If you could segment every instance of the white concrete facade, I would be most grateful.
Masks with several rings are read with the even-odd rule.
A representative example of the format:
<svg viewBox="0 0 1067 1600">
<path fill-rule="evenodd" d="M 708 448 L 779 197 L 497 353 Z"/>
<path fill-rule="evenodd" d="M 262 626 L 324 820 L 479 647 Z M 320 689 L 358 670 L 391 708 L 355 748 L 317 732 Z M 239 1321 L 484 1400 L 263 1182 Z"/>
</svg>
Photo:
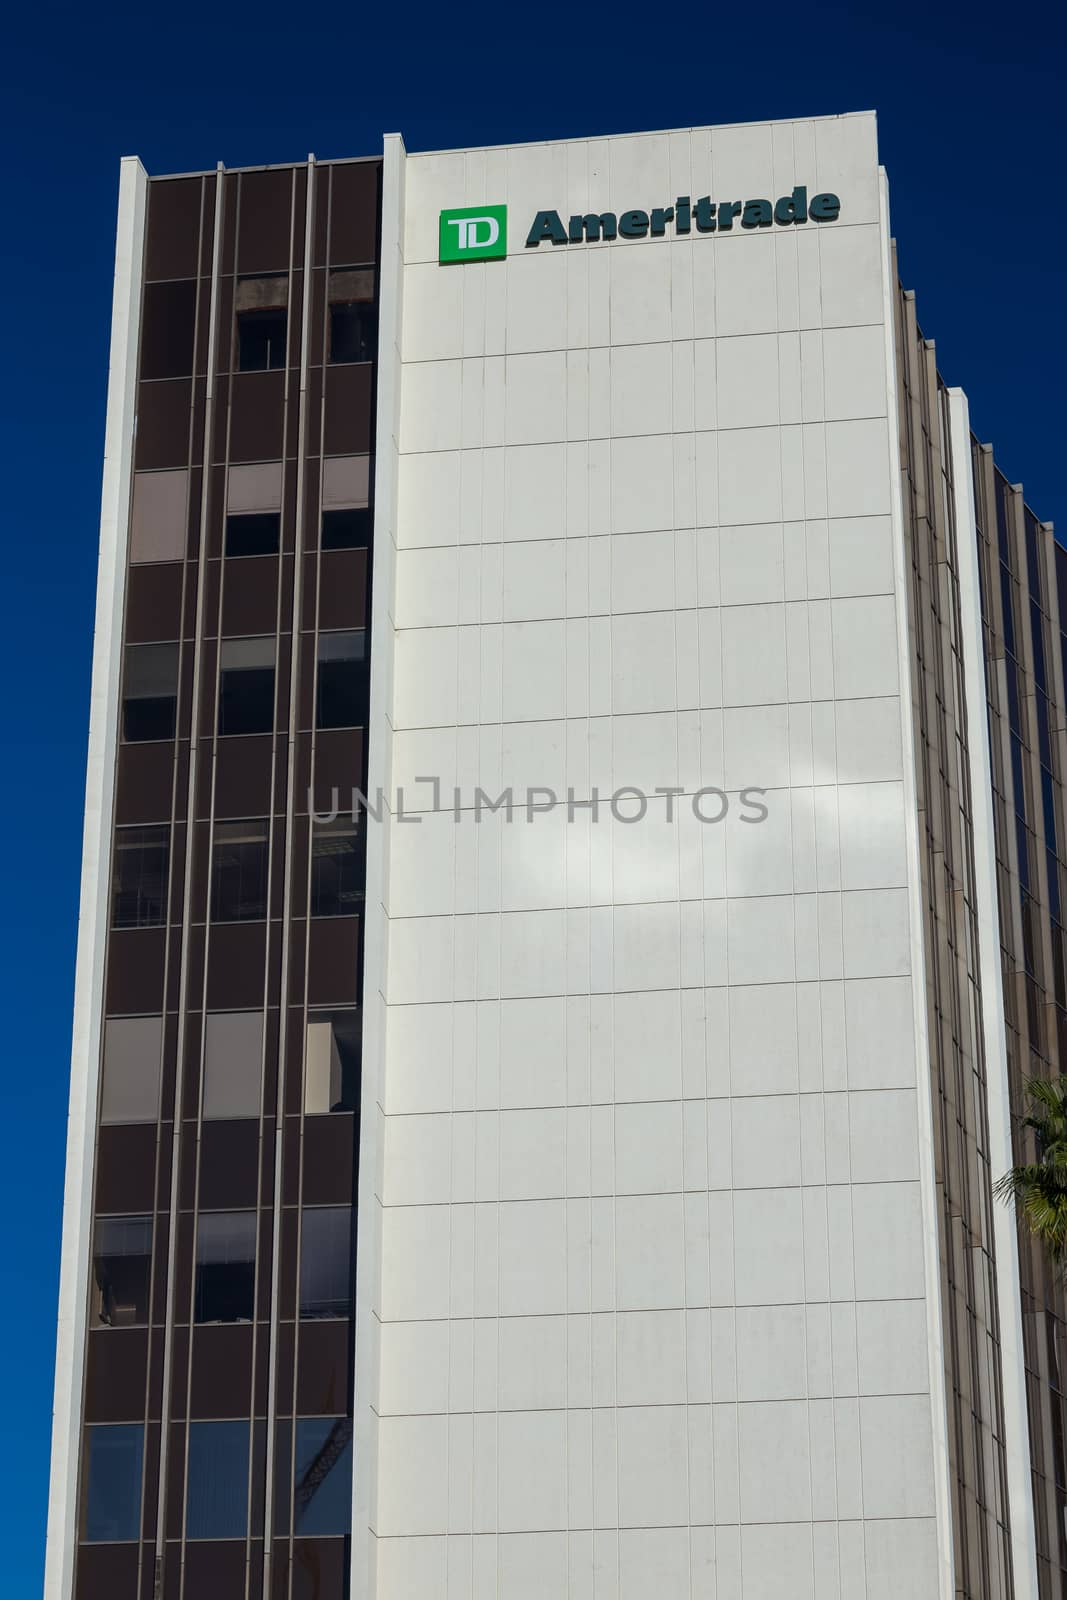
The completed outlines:
<svg viewBox="0 0 1067 1600">
<path fill-rule="evenodd" d="M 843 1600 L 949 1596 L 953 1585 L 923 978 L 886 212 L 872 115 L 405 157 L 398 140 L 386 144 L 370 772 L 423 817 L 373 830 L 368 875 L 367 1019 L 361 1191 L 354 1592 L 391 1600 L 645 1600 Z M 672 205 L 678 195 L 775 199 L 800 184 L 841 197 L 841 217 L 821 224 L 526 248 L 533 216 Z M 508 204 L 508 259 L 440 267 L 436 236 L 441 208 Z M 612 817 L 605 799 L 620 786 L 681 791 L 632 824 Z M 561 805 L 525 820 L 527 787 L 604 801 L 599 817 Z M 475 787 L 517 791 L 515 818 L 473 813 Z M 690 797 L 710 785 L 731 796 L 724 822 L 698 821 Z M 766 821 L 743 822 L 738 790 L 765 788 Z M 445 809 L 432 813 L 429 777 L 441 780 Z"/>
<path fill-rule="evenodd" d="M 130 510 L 147 173 L 136 157 L 121 162 L 118 208 L 93 655 L 71 1061 L 44 1594 L 46 1600 L 58 1600 L 71 1594 L 77 1536 L 79 1445 L 85 1352 L 96 1123 L 111 864 L 111 835 L 120 703 L 122 615 Z"/>
</svg>

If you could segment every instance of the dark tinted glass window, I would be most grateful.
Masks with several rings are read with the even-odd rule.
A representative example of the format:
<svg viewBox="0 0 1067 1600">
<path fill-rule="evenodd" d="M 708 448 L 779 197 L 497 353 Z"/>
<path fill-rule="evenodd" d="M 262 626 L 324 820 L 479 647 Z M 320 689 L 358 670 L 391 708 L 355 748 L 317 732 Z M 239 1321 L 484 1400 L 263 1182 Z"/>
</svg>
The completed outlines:
<svg viewBox="0 0 1067 1600">
<path fill-rule="evenodd" d="M 362 725 L 366 715 L 367 681 L 366 638 L 364 630 L 320 634 L 318 645 L 318 664 L 316 725 L 319 729 Z"/>
<path fill-rule="evenodd" d="M 274 724 L 275 675 L 275 641 L 273 636 L 222 640 L 220 651 L 220 673 L 218 731 L 220 735 L 270 732 Z"/>
<path fill-rule="evenodd" d="M 310 1319 L 350 1316 L 352 1299 L 352 1274 L 354 1250 L 352 1207 L 323 1207 L 305 1209 L 301 1215 L 300 1316 Z"/>
<path fill-rule="evenodd" d="M 313 828 L 311 847 L 311 915 L 321 917 L 351 914 L 359 910 L 364 898 L 364 830 L 350 821 L 340 819 L 330 823 L 316 823 Z"/>
<path fill-rule="evenodd" d="M 286 356 L 287 312 L 283 307 L 269 309 L 245 311 L 238 314 L 238 369 L 242 372 L 272 370 L 284 367 Z"/>
<path fill-rule="evenodd" d="M 195 1305 L 195 1322 L 200 1323 L 228 1323 L 250 1321 L 254 1313 L 256 1238 L 256 1213 L 252 1211 L 202 1213 L 197 1223 Z"/>
<path fill-rule="evenodd" d="M 158 926 L 165 922 L 169 850 L 169 826 L 120 827 L 116 829 L 112 921 L 115 928 Z"/>
<path fill-rule="evenodd" d="M 152 1219 L 146 1216 L 97 1218 L 94 1234 L 94 1324 L 115 1327 L 147 1325 L 149 1318 L 149 1298 L 151 1271 Z"/>
<path fill-rule="evenodd" d="M 372 522 L 372 513 L 369 507 L 325 511 L 322 515 L 321 545 L 324 550 L 369 547 Z"/>
<path fill-rule="evenodd" d="M 333 303 L 329 308 L 329 359 L 331 363 L 346 363 L 370 361 L 374 358 L 375 310 L 372 303 L 361 302 Z"/>
<path fill-rule="evenodd" d="M 247 1526 L 247 1509 L 250 1424 L 247 1420 L 217 1422 L 193 1422 L 189 1425 L 186 1531 L 188 1539 L 244 1538 Z"/>
<path fill-rule="evenodd" d="M 217 823 L 214 832 L 212 866 L 212 919 L 219 922 L 261 920 L 267 916 L 268 826 L 266 820 Z"/>
<path fill-rule="evenodd" d="M 85 1485 L 83 1493 L 82 1537 L 88 1542 L 113 1542 L 137 1540 L 140 1528 L 143 1450 L 143 1426 L 139 1424 L 124 1424 L 115 1426 L 94 1426 L 87 1429 L 85 1445 Z"/>
<path fill-rule="evenodd" d="M 260 513 L 228 515 L 226 519 L 225 550 L 227 557 L 272 554 L 278 552 L 280 533 L 280 512 L 264 512 Z"/>
<path fill-rule="evenodd" d="M 347 1536 L 350 1531 L 353 1423 L 349 1418 L 316 1418 L 297 1419 L 294 1470 L 294 1533 L 299 1536 Z"/>
<path fill-rule="evenodd" d="M 179 647 L 177 643 L 131 645 L 126 649 L 123 701 L 123 736 L 129 742 L 168 739 L 174 736 L 177 698 Z"/>
<path fill-rule="evenodd" d="M 354 1009 L 309 1012 L 306 1037 L 304 1110 L 306 1114 L 319 1114 L 337 1111 L 356 1111 L 359 1106 L 361 1043 L 359 1012 Z"/>
</svg>

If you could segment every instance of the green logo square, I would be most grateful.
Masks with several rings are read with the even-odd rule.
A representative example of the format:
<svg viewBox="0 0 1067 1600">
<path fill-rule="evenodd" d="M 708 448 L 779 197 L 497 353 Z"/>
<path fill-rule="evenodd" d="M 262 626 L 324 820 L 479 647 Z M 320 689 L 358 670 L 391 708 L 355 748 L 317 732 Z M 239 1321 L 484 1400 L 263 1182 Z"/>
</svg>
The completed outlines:
<svg viewBox="0 0 1067 1600">
<path fill-rule="evenodd" d="M 505 258 L 507 253 L 507 205 L 488 205 L 445 210 L 440 211 L 439 238 L 439 264 L 447 264 Z"/>
</svg>

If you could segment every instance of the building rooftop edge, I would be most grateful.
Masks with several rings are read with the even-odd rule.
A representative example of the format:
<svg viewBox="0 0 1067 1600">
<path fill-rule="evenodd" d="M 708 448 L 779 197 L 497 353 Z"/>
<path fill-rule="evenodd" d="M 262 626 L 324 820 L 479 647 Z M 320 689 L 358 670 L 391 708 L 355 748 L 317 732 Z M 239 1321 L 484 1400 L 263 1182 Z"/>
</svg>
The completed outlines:
<svg viewBox="0 0 1067 1600">
<path fill-rule="evenodd" d="M 478 153 L 509 149 L 530 149 L 553 144 L 587 144 L 611 140 L 659 137 L 667 134 L 767 126 L 780 126 L 798 122 L 826 122 L 877 116 L 877 112 L 871 108 L 844 112 L 774 118 L 761 118 L 738 122 L 690 124 L 669 128 L 634 129 L 617 132 L 478 145 L 413 149 L 406 146 L 406 154 L 413 157 Z M 276 170 L 306 165 L 305 158 L 288 161 L 222 167 L 227 174 Z M 218 169 L 214 167 L 148 175 L 155 182 L 209 175 Z M 321 165 L 338 165 L 382 160 L 380 154 L 321 159 Z"/>
</svg>

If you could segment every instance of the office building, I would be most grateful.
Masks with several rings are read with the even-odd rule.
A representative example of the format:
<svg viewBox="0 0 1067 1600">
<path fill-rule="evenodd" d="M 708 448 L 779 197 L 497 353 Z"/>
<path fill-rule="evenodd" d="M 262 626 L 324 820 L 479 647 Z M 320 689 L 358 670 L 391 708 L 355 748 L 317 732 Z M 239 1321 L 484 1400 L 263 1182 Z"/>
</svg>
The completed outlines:
<svg viewBox="0 0 1067 1600">
<path fill-rule="evenodd" d="M 1023 1151 L 1024 1079 L 1058 1072 L 1066 1011 L 1061 903 L 1067 592 L 1063 553 L 971 432 L 965 395 L 944 385 L 897 270 L 873 114 L 412 155 L 391 135 L 380 158 L 151 178 L 127 159 L 120 188 L 74 1029 L 46 1600 L 854 1600 L 1057 1597 L 1067 1572 L 1061 1382 L 1064 1291 L 991 1186 Z"/>
</svg>

